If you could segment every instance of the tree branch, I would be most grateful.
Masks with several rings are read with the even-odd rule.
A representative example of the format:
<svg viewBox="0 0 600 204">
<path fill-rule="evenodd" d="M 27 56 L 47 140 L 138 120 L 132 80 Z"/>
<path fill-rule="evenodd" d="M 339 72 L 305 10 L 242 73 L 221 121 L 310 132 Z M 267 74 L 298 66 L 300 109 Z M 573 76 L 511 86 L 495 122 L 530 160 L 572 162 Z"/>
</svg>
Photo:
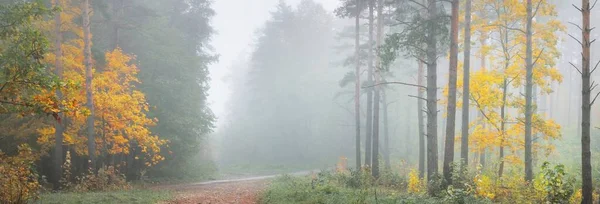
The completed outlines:
<svg viewBox="0 0 600 204">
<path fill-rule="evenodd" d="M 424 9 L 428 9 L 428 7 L 421 3 L 414 0 L 410 0 L 410 2 L 414 3 L 424 8 Z"/>
<path fill-rule="evenodd" d="M 583 46 L 583 43 L 579 40 L 570 34 L 568 34 L 571 38 L 575 40 L 582 46 Z"/>
<path fill-rule="evenodd" d="M 543 53 L 545 48 L 543 48 L 538 55 L 532 65 L 533 66 L 535 66 L 537 62 Z"/>
<path fill-rule="evenodd" d="M 522 32 L 524 34 L 526 34 L 526 32 L 522 30 L 523 29 L 509 27 L 505 25 L 496 24 L 494 25 L 486 25 L 489 26 L 493 26 L 500 27 L 510 30 Z"/>
<path fill-rule="evenodd" d="M 594 73 L 594 72 L 598 67 L 600 65 L 600 61 L 598 61 L 594 68 L 593 70 L 592 68 L 592 72 L 591 70 L 590 74 Z"/>
<path fill-rule="evenodd" d="M 568 22 L 568 23 L 577 27 L 581 30 L 579 31 L 583 31 L 583 28 L 580 26 L 572 22 Z"/>
<path fill-rule="evenodd" d="M 401 82 L 383 82 L 381 83 L 376 84 L 369 86 L 364 86 L 361 88 L 370 88 L 381 85 L 390 84 L 396 84 L 410 86 L 417 87 L 419 88 L 426 89 L 427 87 L 420 85 L 412 84 Z"/>
<path fill-rule="evenodd" d="M 593 105 L 600 94 L 600 92 L 598 92 L 590 104 L 590 106 L 594 106 Z"/>
<path fill-rule="evenodd" d="M 408 95 L 409 97 L 416 98 L 422 100 L 424 100 L 425 102 L 429 101 L 427 99 L 420 97 L 412 95 Z"/>
<path fill-rule="evenodd" d="M 572 66 L 574 67 L 572 68 L 574 68 L 582 75 L 584 74 L 571 62 L 568 63 Z"/>
<path fill-rule="evenodd" d="M 576 4 L 572 4 L 572 6 L 576 9 L 581 12 L 583 12 L 583 10 L 575 5 Z"/>
</svg>

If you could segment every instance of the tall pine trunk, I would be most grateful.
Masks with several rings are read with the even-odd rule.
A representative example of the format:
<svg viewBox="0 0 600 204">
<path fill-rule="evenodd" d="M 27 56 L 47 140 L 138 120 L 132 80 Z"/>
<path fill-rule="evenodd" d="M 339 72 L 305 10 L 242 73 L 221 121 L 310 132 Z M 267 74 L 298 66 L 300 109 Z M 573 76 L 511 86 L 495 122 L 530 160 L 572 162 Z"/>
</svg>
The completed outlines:
<svg viewBox="0 0 600 204">
<path fill-rule="evenodd" d="M 391 170 L 390 155 L 390 147 L 389 142 L 390 144 L 389 135 L 389 127 L 388 108 L 389 104 L 387 102 L 387 94 L 385 90 L 381 90 L 382 101 L 383 105 L 383 121 L 384 141 L 383 154 L 385 169 L 387 170 Z"/>
<path fill-rule="evenodd" d="M 590 79 L 592 72 L 590 69 L 590 48 L 592 42 L 590 38 L 591 29 L 590 26 L 590 14 L 591 6 L 589 0 L 582 0 L 582 6 L 581 8 L 583 21 L 582 30 L 582 82 L 582 110 L 581 127 L 582 159 L 582 192 L 583 198 L 582 203 L 593 203 L 593 197 L 592 172 L 591 161 L 590 138 L 591 108 L 592 104 L 591 99 L 591 91 L 592 91 Z"/>
<path fill-rule="evenodd" d="M 365 161 L 365 165 L 372 166 L 372 150 L 373 112 L 373 88 L 368 88 L 367 93 L 367 108 L 366 128 Z M 369 86 L 373 85 L 373 76 L 374 72 L 373 61 L 373 43 L 374 21 L 374 0 L 368 0 L 369 12 L 369 25 L 368 56 L 368 82 Z"/>
<path fill-rule="evenodd" d="M 423 178 L 425 174 L 425 136 L 424 111 L 423 102 L 422 98 L 424 98 L 424 92 L 421 86 L 423 86 L 424 72 L 425 70 L 423 62 L 418 61 L 418 77 L 417 82 L 420 87 L 418 89 L 418 97 L 419 97 L 417 105 L 418 111 L 418 127 L 419 135 L 418 133 L 419 149 L 419 178 Z"/>
<path fill-rule="evenodd" d="M 462 165 L 466 168 L 468 165 L 469 143 L 469 113 L 470 77 L 470 72 L 471 32 L 471 10 L 472 4 L 471 0 L 466 0 L 465 15 L 465 27 L 464 50 L 463 82 L 462 115 L 461 133 L 462 131 L 461 140 L 461 159 Z"/>
<path fill-rule="evenodd" d="M 90 114 L 87 119 L 87 136 L 88 152 L 90 163 L 90 168 L 96 170 L 95 140 L 94 131 L 94 107 L 92 89 L 92 61 L 91 50 L 90 13 L 90 9 L 89 0 L 83 0 L 83 11 L 82 15 L 83 19 L 84 37 L 84 59 L 86 79 L 85 88 L 86 89 L 87 103 L 86 105 L 90 112 Z"/>
<path fill-rule="evenodd" d="M 379 175 L 379 149 L 380 117 L 380 102 L 381 86 L 374 86 L 374 108 L 373 131 L 373 140 L 372 167 L 372 176 L 378 179 Z M 383 34 L 383 0 L 377 0 L 377 31 L 376 48 L 379 48 L 381 46 Z M 379 56 L 377 56 L 376 60 L 375 81 L 376 85 L 380 83 L 382 75 L 381 73 L 382 69 L 381 64 L 381 60 Z"/>
<path fill-rule="evenodd" d="M 450 60 L 449 75 L 449 90 L 448 94 L 447 115 L 444 159 L 443 168 L 443 174 L 448 185 L 451 184 L 452 170 L 452 164 L 454 160 L 455 125 L 456 117 L 457 83 L 458 49 L 458 26 L 459 4 L 458 0 L 453 0 L 452 3 L 451 26 Z"/>
<path fill-rule="evenodd" d="M 358 171 L 361 167 L 361 147 L 360 128 L 361 124 L 360 119 L 360 87 L 361 83 L 360 78 L 361 73 L 360 70 L 360 14 L 361 10 L 360 5 L 360 0 L 356 0 L 356 6 L 355 31 L 355 64 L 356 62 L 355 73 L 356 78 L 355 81 L 355 130 L 356 132 L 355 139 L 356 147 L 355 145 L 356 157 L 356 168 Z"/>
<path fill-rule="evenodd" d="M 54 189 L 60 188 L 60 179 L 62 176 L 63 154 L 64 127 L 64 119 L 63 121 L 64 114 L 58 113 L 58 119 L 54 121 L 55 133 L 55 143 L 53 155 L 53 174 L 52 181 L 54 185 Z M 55 29 L 55 35 L 56 35 L 54 44 L 55 64 L 55 73 L 60 81 L 63 77 L 62 47 L 61 15 L 61 12 L 57 12 L 54 19 Z M 63 95 L 60 89 L 56 89 L 56 96 L 59 101 L 62 101 Z M 61 7 L 59 0 L 55 0 L 54 5 L 56 7 Z"/>
<path fill-rule="evenodd" d="M 531 181 L 533 177 L 532 160 L 532 126 L 533 104 L 533 77 L 532 42 L 532 2 L 531 0 L 527 0 L 527 8 L 526 41 L 526 79 L 525 96 L 526 100 L 525 109 L 525 157 L 525 177 L 526 181 Z"/>
<path fill-rule="evenodd" d="M 435 36 L 437 31 L 433 22 L 437 20 L 437 0 L 428 0 L 428 16 L 429 22 L 427 40 L 426 39 L 427 48 L 426 52 L 427 58 L 427 115 L 428 113 L 427 122 L 428 127 L 427 134 L 427 176 L 428 180 L 432 180 L 438 172 L 438 157 L 437 116 L 438 112 L 437 107 L 437 44 Z"/>
</svg>

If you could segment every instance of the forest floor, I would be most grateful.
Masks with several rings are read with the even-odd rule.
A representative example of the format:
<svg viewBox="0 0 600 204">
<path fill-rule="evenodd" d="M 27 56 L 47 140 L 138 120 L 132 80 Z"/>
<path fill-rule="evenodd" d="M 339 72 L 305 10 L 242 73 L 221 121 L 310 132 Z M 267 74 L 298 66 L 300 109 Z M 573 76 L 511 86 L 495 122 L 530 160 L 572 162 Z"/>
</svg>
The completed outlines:
<svg viewBox="0 0 600 204">
<path fill-rule="evenodd" d="M 162 203 L 169 204 L 230 204 L 252 204 L 257 203 L 261 192 L 266 188 L 269 182 L 268 178 L 262 178 L 264 179 L 247 180 L 224 182 L 211 182 L 195 184 L 188 184 L 174 185 L 158 187 L 158 189 L 172 191 L 174 197 L 173 199 Z"/>
<path fill-rule="evenodd" d="M 247 178 L 220 180 L 187 184 L 164 185 L 152 187 L 153 190 L 173 192 L 173 199 L 161 203 L 170 204 L 251 204 L 258 203 L 258 200 L 261 194 L 268 186 L 273 179 L 282 175 L 270 175 L 268 176 L 249 177 Z M 311 174 L 311 171 L 307 171 L 290 174 L 298 176 Z"/>
</svg>

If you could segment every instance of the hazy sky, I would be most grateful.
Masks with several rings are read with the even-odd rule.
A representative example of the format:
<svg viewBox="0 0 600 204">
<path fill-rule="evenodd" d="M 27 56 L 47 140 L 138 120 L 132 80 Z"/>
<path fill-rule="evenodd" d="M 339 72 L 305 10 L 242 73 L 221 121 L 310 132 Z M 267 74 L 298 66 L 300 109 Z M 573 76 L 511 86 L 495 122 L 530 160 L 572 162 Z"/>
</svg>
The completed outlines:
<svg viewBox="0 0 600 204">
<path fill-rule="evenodd" d="M 212 41 L 216 53 L 220 55 L 220 61 L 210 67 L 211 79 L 212 77 L 209 101 L 211 108 L 219 119 L 226 113 L 225 106 L 230 94 L 230 82 L 226 80 L 228 75 L 235 70 L 231 70 L 231 65 L 235 63 L 237 57 L 241 56 L 245 53 L 252 51 L 252 47 L 255 31 L 261 27 L 265 21 L 270 18 L 270 12 L 273 11 L 279 0 L 215 0 L 213 4 L 216 15 L 211 23 L 217 32 Z M 313 0 L 322 4 L 327 10 L 332 11 L 338 4 L 339 0 Z M 302 0 L 285 0 L 291 5 L 295 5 Z M 217 121 L 217 130 L 220 125 L 222 121 Z"/>
</svg>

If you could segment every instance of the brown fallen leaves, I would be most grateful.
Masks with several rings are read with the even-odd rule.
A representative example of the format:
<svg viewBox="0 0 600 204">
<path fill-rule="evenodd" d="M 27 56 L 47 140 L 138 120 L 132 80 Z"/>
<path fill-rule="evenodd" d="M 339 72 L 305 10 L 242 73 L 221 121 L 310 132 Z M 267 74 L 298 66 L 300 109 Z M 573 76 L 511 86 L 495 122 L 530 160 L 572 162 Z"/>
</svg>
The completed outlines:
<svg viewBox="0 0 600 204">
<path fill-rule="evenodd" d="M 245 181 L 226 183 L 199 185 L 177 185 L 166 188 L 175 192 L 175 199 L 167 202 L 169 204 L 252 204 L 257 203 L 261 191 L 264 190 L 269 181 L 261 180 L 255 181 Z"/>
</svg>

